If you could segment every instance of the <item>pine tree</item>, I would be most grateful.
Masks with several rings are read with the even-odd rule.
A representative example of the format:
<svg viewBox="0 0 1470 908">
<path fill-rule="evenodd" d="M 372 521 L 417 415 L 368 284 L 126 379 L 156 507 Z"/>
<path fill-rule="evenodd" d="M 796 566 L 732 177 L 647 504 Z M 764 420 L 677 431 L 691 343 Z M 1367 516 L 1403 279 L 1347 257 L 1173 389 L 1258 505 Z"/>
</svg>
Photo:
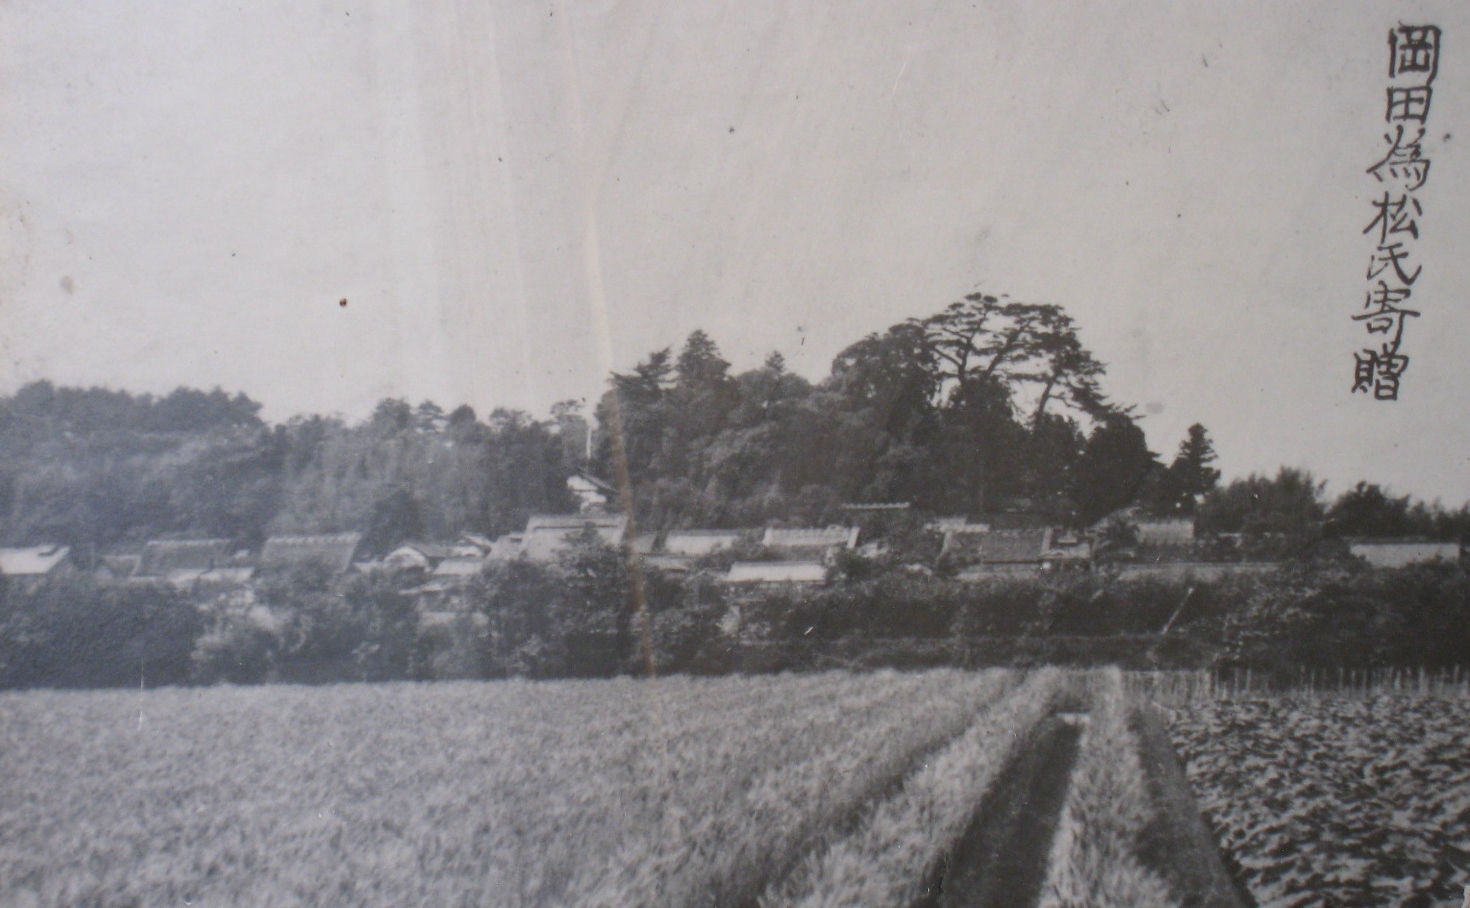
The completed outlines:
<svg viewBox="0 0 1470 908">
<path fill-rule="evenodd" d="M 1175 459 L 1169 468 L 1167 482 L 1174 500 L 1174 509 L 1180 513 L 1193 514 L 1200 498 L 1216 488 L 1221 475 L 1220 471 L 1210 465 L 1217 459 L 1206 429 L 1203 425 L 1197 423 L 1189 427 L 1186 439 L 1181 444 Z"/>
</svg>

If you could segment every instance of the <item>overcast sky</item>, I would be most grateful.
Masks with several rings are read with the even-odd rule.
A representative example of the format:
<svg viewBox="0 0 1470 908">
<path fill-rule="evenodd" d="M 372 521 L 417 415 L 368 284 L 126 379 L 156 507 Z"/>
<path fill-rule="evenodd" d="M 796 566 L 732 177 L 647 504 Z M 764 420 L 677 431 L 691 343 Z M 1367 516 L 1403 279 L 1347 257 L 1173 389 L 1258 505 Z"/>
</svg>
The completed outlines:
<svg viewBox="0 0 1470 908">
<path fill-rule="evenodd" d="M 1470 497 L 1470 204 L 1463 121 L 1470 112 L 1470 5 L 1446 3 L 1193 4 L 718 0 L 190 2 L 0 0 L 0 393 L 37 378 L 159 392 L 183 385 L 247 391 L 276 421 L 304 411 L 362 417 L 381 396 L 545 410 L 560 398 L 596 398 L 606 374 L 704 327 L 742 370 L 778 348 L 796 370 L 819 378 L 842 346 L 901 319 L 930 313 L 976 288 L 1067 308 L 1108 370 L 1112 398 L 1138 405 L 1153 448 L 1169 456 L 1192 421 L 1210 428 L 1227 475 L 1305 465 L 1340 489 L 1361 477 L 1456 506 Z M 1440 24 L 1446 37 L 1424 148 L 1433 161 L 1413 260 L 1424 267 L 1402 349 L 1413 359 L 1398 403 L 1350 395 L 1353 355 L 1367 337 L 1350 319 L 1363 300 L 1375 184 L 1363 170 L 1381 156 L 1389 29 L 1398 22 Z"/>
</svg>

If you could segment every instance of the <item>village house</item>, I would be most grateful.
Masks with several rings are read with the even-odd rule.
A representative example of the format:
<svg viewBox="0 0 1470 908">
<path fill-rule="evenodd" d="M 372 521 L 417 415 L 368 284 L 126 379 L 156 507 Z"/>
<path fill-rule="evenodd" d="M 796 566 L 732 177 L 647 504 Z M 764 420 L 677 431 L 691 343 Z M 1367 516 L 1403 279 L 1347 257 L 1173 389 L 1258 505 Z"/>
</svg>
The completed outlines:
<svg viewBox="0 0 1470 908">
<path fill-rule="evenodd" d="M 434 581 L 463 584 L 482 572 L 488 562 L 482 557 L 452 556 L 442 560 L 434 569 L 430 576 Z"/>
<path fill-rule="evenodd" d="M 246 566 L 231 556 L 229 540 L 225 539 L 148 540 L 138 559 L 137 564 L 128 580 L 134 583 L 164 583 L 182 590 L 191 589 L 209 572 L 230 568 L 238 569 Z"/>
<path fill-rule="evenodd" d="M 472 533 L 462 533 L 451 546 L 451 557 L 471 557 L 476 556 L 483 557 L 488 556 L 494 547 L 495 541 L 485 536 Z"/>
<path fill-rule="evenodd" d="M 981 538 L 992 530 L 989 523 L 970 523 L 967 518 L 958 518 L 940 518 L 926 524 L 926 529 L 941 534 L 943 540 L 940 551 L 940 557 L 962 557 L 967 550 L 978 549 Z"/>
<path fill-rule="evenodd" d="M 49 579 L 64 575 L 74 570 L 70 557 L 70 547 L 53 544 L 27 547 L 0 548 L 0 575 L 11 588 L 31 593 Z"/>
<path fill-rule="evenodd" d="M 405 542 L 384 556 L 380 563 L 381 567 L 393 570 L 405 570 L 416 569 L 426 572 L 431 572 L 444 560 L 454 554 L 455 550 L 451 545 L 421 542 Z"/>
<path fill-rule="evenodd" d="M 288 570 L 311 564 L 323 565 L 331 574 L 343 574 L 352 568 L 362 537 L 362 533 L 343 533 L 337 534 L 274 536 L 268 538 L 260 554 L 259 567 L 260 571 Z"/>
<path fill-rule="evenodd" d="M 1047 569 L 1066 567 L 1090 566 L 1093 554 L 1092 541 L 1082 534 L 1065 530 L 1053 530 L 1046 549 L 1043 567 Z"/>
<path fill-rule="evenodd" d="M 467 594 L 471 583 L 484 569 L 488 562 L 480 557 L 451 556 L 441 560 L 423 584 L 406 592 L 414 597 L 416 607 L 422 622 L 431 624 L 465 612 L 469 603 Z"/>
<path fill-rule="evenodd" d="M 1077 534 L 1048 527 L 1018 529 L 995 529 L 982 533 L 957 535 L 950 552 L 960 563 L 969 565 L 959 575 L 961 579 L 975 579 L 999 573 L 1036 572 L 1073 568 L 1085 568 L 1090 565 L 1092 553 L 1090 542 Z"/>
<path fill-rule="evenodd" d="M 954 556 L 971 563 L 971 567 L 960 575 L 963 579 L 972 574 L 987 574 L 1003 572 L 1037 571 L 1042 570 L 1050 544 L 1052 532 L 1050 528 L 1030 528 L 1026 529 L 998 529 L 987 532 L 956 537 L 956 543 L 949 551 Z"/>
<path fill-rule="evenodd" d="M 566 481 L 567 488 L 578 501 L 580 513 L 601 513 L 606 511 L 609 505 L 617 499 L 617 490 L 612 485 L 585 472 L 578 472 L 568 477 Z"/>
<path fill-rule="evenodd" d="M 509 561 L 519 557 L 524 539 L 524 533 L 510 533 L 497 538 L 487 554 L 487 559 L 491 561 Z"/>
<path fill-rule="evenodd" d="M 128 581 L 135 572 L 141 560 L 141 553 L 111 553 L 100 555 L 96 560 L 94 571 L 94 577 L 101 583 L 107 584 L 124 583 Z"/>
<path fill-rule="evenodd" d="M 741 540 L 743 532 L 736 530 L 675 530 L 666 535 L 662 549 L 662 554 L 692 558 L 704 557 L 719 551 L 734 548 Z"/>
<path fill-rule="evenodd" d="M 1146 577 L 1179 581 L 1199 581 L 1212 582 L 1231 577 L 1243 577 L 1264 575 L 1281 567 L 1281 562 L 1219 562 L 1164 561 L 1160 562 L 1124 563 L 1112 565 L 1110 569 L 1122 577 L 1133 578 Z"/>
<path fill-rule="evenodd" d="M 520 543 L 517 557 L 537 562 L 549 562 L 573 545 L 589 529 L 606 544 L 616 547 L 623 545 L 628 523 L 626 516 L 588 513 L 576 515 L 539 515 L 530 517 Z"/>
<path fill-rule="evenodd" d="M 860 530 L 857 526 L 847 527 L 833 525 L 826 528 L 767 528 L 762 538 L 762 545 L 786 560 L 799 561 L 818 561 L 830 558 L 840 549 L 853 549 L 857 546 Z"/>
<path fill-rule="evenodd" d="M 249 552 L 238 552 L 222 564 L 218 564 L 201 574 L 195 579 L 194 586 L 195 590 L 214 589 L 235 589 L 246 585 L 253 578 L 255 567 L 250 562 Z"/>
<path fill-rule="evenodd" d="M 1194 517 L 1153 517 L 1143 514 L 1137 505 L 1117 510 L 1094 524 L 1091 529 L 1094 534 L 1104 533 L 1112 525 L 1123 523 L 1134 527 L 1137 544 L 1141 546 L 1190 548 L 1197 538 Z"/>
<path fill-rule="evenodd" d="M 784 585 L 789 584 L 808 585 L 825 583 L 827 576 L 827 568 L 823 563 L 812 561 L 770 561 L 766 562 L 736 562 L 724 578 L 725 583 L 747 585 Z"/>
<path fill-rule="evenodd" d="M 1147 518 L 1134 521 L 1137 532 L 1137 540 L 1140 545 L 1159 546 L 1191 546 L 1196 538 L 1194 518 Z"/>
<path fill-rule="evenodd" d="M 673 573 L 689 573 L 693 568 L 694 559 L 684 556 L 665 555 L 655 552 L 641 555 L 640 562 L 643 567 Z"/>
</svg>

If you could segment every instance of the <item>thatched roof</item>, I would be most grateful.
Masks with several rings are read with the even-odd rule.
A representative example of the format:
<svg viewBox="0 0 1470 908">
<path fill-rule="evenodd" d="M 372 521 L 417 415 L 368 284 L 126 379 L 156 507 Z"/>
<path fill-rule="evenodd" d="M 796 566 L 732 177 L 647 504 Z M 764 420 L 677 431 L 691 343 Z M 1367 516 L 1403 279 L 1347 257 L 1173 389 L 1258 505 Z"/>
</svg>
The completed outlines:
<svg viewBox="0 0 1470 908">
<path fill-rule="evenodd" d="M 309 563 L 321 563 L 334 573 L 344 573 L 350 568 L 362 536 L 359 532 L 339 534 L 288 536 L 273 536 L 268 538 L 260 557 L 260 567 L 265 570 L 297 567 Z"/>
<path fill-rule="evenodd" d="M 178 572 L 202 572 L 226 563 L 229 555 L 229 539 L 196 539 L 192 540 L 152 540 L 146 544 L 133 575 L 138 578 L 165 578 Z"/>
</svg>

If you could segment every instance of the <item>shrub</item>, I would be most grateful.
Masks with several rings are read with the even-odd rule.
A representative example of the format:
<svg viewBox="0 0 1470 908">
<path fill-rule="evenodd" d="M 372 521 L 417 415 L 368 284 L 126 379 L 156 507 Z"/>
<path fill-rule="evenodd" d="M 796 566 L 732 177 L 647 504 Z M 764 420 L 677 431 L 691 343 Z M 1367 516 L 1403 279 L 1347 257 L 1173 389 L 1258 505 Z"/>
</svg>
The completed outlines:
<svg viewBox="0 0 1470 908">
<path fill-rule="evenodd" d="M 32 591 L 11 591 L 0 607 L 0 687 L 108 687 L 186 683 L 191 673 L 190 653 L 203 629 L 198 612 L 182 593 L 165 586 L 101 586 L 88 577 L 75 575 L 54 580 Z"/>
</svg>

